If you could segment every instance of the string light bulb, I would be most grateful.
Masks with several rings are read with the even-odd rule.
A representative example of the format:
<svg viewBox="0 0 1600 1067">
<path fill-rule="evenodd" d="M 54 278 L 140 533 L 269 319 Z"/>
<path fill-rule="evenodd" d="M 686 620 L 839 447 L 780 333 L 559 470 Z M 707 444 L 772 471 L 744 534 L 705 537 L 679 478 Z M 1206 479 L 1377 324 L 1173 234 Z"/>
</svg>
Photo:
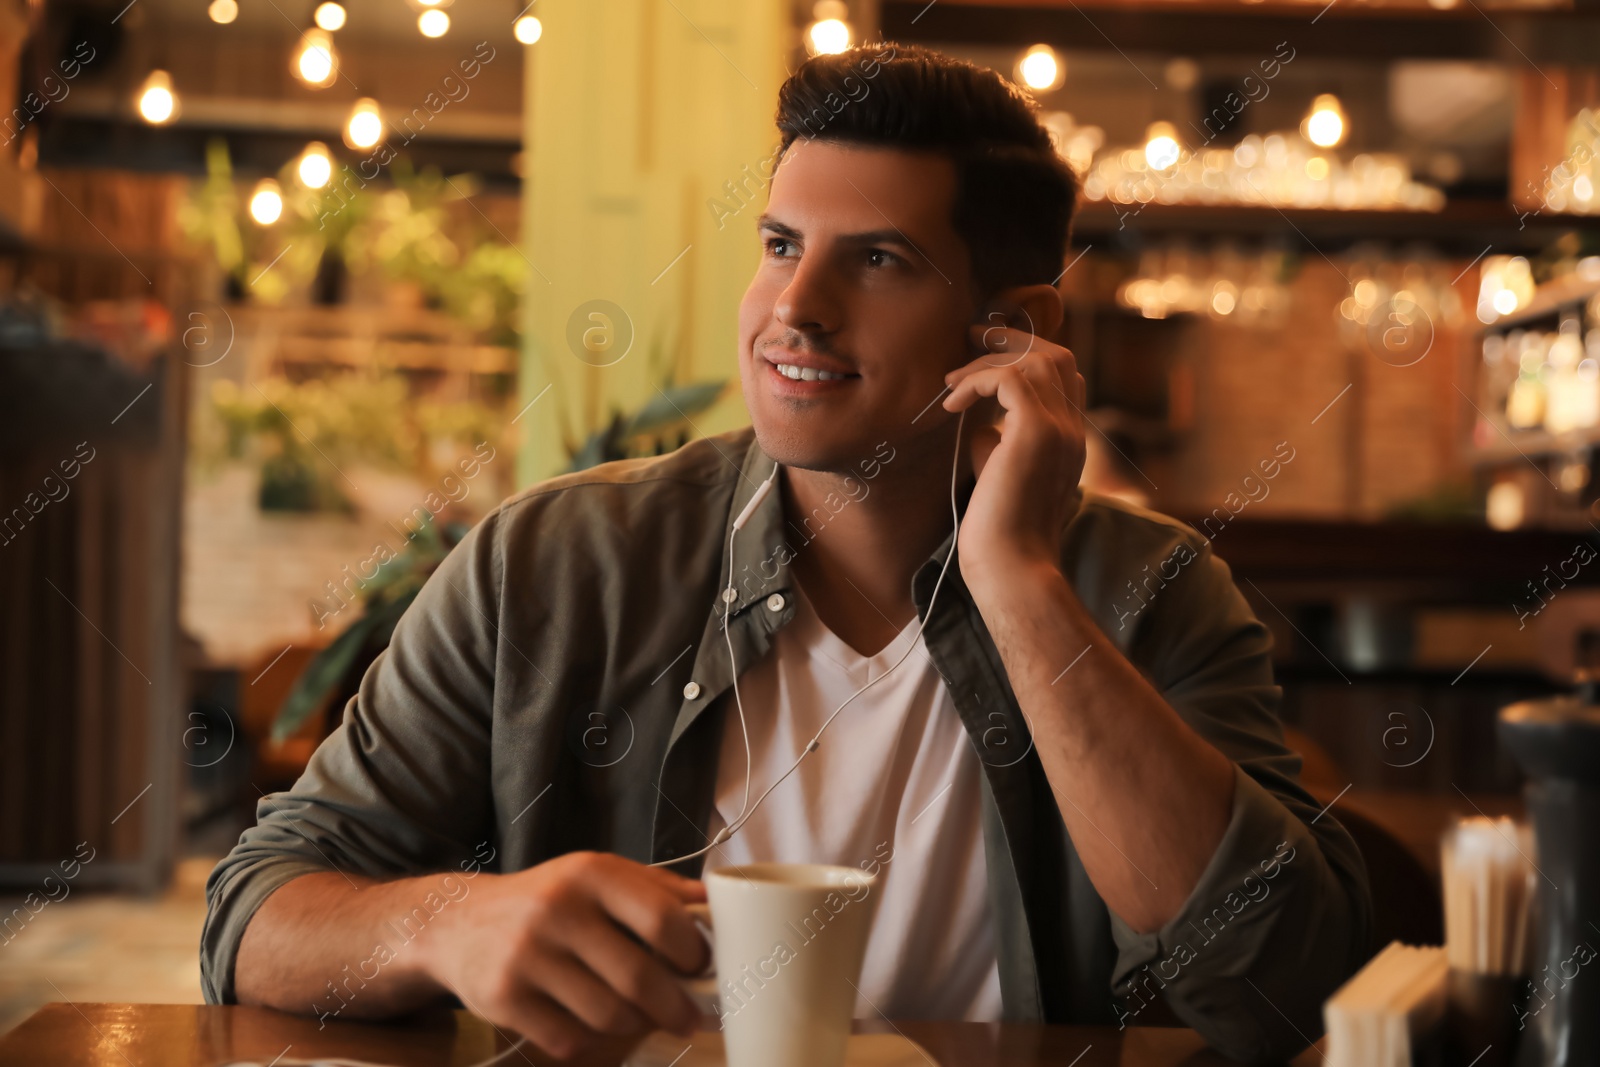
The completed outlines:
<svg viewBox="0 0 1600 1067">
<path fill-rule="evenodd" d="M 239 10 L 237 0 L 212 0 L 207 9 L 207 14 L 213 22 L 223 25 L 232 23 L 237 17 Z"/>
<path fill-rule="evenodd" d="M 332 164 L 326 145 L 320 142 L 311 142 L 304 148 L 297 165 L 297 174 L 301 183 L 308 189 L 320 189 L 326 186 L 331 178 Z"/>
<path fill-rule="evenodd" d="M 283 206 L 283 199 L 277 182 L 270 178 L 264 178 L 256 187 L 249 202 L 249 212 L 253 220 L 261 226 L 269 226 L 278 221 L 282 214 Z"/>
<path fill-rule="evenodd" d="M 384 124 L 377 102 L 370 98 L 363 98 L 357 102 L 347 123 L 345 133 L 347 142 L 352 148 L 365 149 L 373 147 L 383 138 Z"/>
<path fill-rule="evenodd" d="M 515 38 L 524 45 L 531 45 L 537 42 L 542 35 L 542 24 L 537 17 L 530 15 L 525 15 L 518 18 L 513 25 Z"/>
<path fill-rule="evenodd" d="M 153 70 L 142 83 L 136 105 L 140 115 L 150 125 L 163 125 L 175 119 L 178 111 L 178 100 L 169 74 L 163 70 Z"/>
<path fill-rule="evenodd" d="M 1308 141 L 1321 148 L 1333 148 L 1344 142 L 1348 129 L 1348 123 L 1340 102 L 1334 94 L 1320 94 L 1314 99 L 1311 108 L 1302 124 L 1301 131 Z"/>
<path fill-rule="evenodd" d="M 1047 92 L 1059 88 L 1064 79 L 1065 65 L 1053 48 L 1045 44 L 1036 44 L 1023 53 L 1017 64 L 1016 71 L 1018 80 L 1034 92 Z"/>
<path fill-rule="evenodd" d="M 434 38 L 442 37 L 450 29 L 450 18 L 447 12 L 436 7 L 432 7 L 422 12 L 418 18 L 418 29 L 425 37 Z"/>
<path fill-rule="evenodd" d="M 302 46 L 295 58 L 293 69 L 296 76 L 307 85 L 318 88 L 333 84 L 337 70 L 337 58 L 330 34 L 323 29 L 309 30 L 303 35 Z"/>
<path fill-rule="evenodd" d="M 1167 170 L 1179 162 L 1181 151 L 1175 127 L 1170 122 L 1158 121 L 1150 125 L 1147 129 L 1144 153 L 1145 160 L 1150 169 L 1158 171 Z"/>
<path fill-rule="evenodd" d="M 315 9 L 314 20 L 321 29 L 331 32 L 337 31 L 344 27 L 347 21 L 347 11 L 342 5 L 334 0 L 326 0 Z"/>
<path fill-rule="evenodd" d="M 805 37 L 807 50 L 812 55 L 837 54 L 846 51 L 851 46 L 852 32 L 848 19 L 848 6 L 841 0 L 818 0 L 813 9 L 813 22 L 806 28 Z"/>
</svg>

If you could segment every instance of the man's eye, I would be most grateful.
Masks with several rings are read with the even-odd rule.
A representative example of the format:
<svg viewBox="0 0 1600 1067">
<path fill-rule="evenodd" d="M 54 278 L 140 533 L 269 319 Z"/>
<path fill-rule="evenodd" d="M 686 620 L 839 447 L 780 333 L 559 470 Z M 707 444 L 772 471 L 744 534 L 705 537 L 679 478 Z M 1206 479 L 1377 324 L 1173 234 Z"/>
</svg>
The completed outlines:
<svg viewBox="0 0 1600 1067">
<path fill-rule="evenodd" d="M 893 265 L 897 258 L 892 254 L 880 249 L 873 249 L 868 251 L 868 260 L 870 265 L 874 267 L 885 267 Z"/>
<path fill-rule="evenodd" d="M 780 258 L 786 257 L 792 254 L 793 243 L 790 239 L 778 237 L 766 239 L 765 246 L 768 254 Z"/>
</svg>

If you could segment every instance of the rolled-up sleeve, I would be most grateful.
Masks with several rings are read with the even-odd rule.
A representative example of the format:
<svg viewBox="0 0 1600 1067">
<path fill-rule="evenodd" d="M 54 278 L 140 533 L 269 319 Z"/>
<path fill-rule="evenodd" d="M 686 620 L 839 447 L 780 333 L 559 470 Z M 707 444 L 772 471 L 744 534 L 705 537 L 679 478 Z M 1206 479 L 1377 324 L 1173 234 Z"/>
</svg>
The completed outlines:
<svg viewBox="0 0 1600 1067">
<path fill-rule="evenodd" d="M 1148 998 L 1162 995 L 1178 1017 L 1227 1055 L 1253 1064 L 1282 1059 L 1302 1049 L 1321 1032 L 1321 1004 L 1369 955 L 1371 897 L 1363 860 L 1349 833 L 1298 784 L 1300 758 L 1286 747 L 1278 714 L 1281 692 L 1272 679 L 1270 632 L 1254 616 L 1227 568 L 1202 541 L 1177 577 L 1153 601 L 1132 649 L 1171 706 L 1236 765 L 1230 822 L 1208 865 L 1180 911 L 1158 931 L 1140 934 L 1112 914 L 1112 931 L 1119 952 L 1112 983 L 1132 1014 Z"/>
<path fill-rule="evenodd" d="M 202 987 L 207 1003 L 235 1003 L 235 962 L 244 930 L 269 894 L 300 875 L 328 870 L 379 879 L 455 868 L 493 834 L 489 757 L 502 569 L 496 511 L 472 529 L 439 566 L 397 624 L 390 644 L 367 671 L 338 728 L 317 748 L 305 772 L 289 791 L 261 797 L 256 823 L 211 873 L 206 888 L 208 909 L 201 940 Z"/>
</svg>

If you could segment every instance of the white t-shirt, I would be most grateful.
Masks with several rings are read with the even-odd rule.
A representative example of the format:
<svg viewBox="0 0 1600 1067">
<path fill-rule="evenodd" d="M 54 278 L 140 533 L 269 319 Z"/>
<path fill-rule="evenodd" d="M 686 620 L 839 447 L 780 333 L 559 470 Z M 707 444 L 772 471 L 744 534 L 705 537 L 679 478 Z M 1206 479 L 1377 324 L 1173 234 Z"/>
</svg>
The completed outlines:
<svg viewBox="0 0 1600 1067">
<path fill-rule="evenodd" d="M 942 680 L 918 636 L 916 648 L 898 669 L 851 702 L 826 730 L 816 750 L 772 793 L 737 834 L 706 857 L 706 869 L 758 862 L 809 862 L 878 869 L 878 903 L 859 984 L 856 1017 L 992 1021 L 1001 1018 L 1001 1000 L 981 822 L 981 764 Z M 856 690 L 894 665 L 918 631 L 916 618 L 879 654 L 865 659 L 825 626 L 796 585 L 796 616 L 776 633 L 769 653 L 740 677 L 739 685 L 749 729 L 752 767 L 751 804 L 788 769 L 830 714 Z M 709 833 L 714 835 L 739 815 L 744 796 L 746 760 L 736 706 L 728 707 Z"/>
</svg>

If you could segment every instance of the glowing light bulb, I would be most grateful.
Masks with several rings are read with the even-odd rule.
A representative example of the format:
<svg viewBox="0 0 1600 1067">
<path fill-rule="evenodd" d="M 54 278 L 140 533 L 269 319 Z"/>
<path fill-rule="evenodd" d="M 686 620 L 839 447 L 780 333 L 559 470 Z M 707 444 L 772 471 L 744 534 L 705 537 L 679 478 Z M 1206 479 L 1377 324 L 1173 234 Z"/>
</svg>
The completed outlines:
<svg viewBox="0 0 1600 1067">
<path fill-rule="evenodd" d="M 525 45 L 531 45 L 537 42 L 542 35 L 542 24 L 538 18 L 530 15 L 524 15 L 516 20 L 513 25 L 514 35 L 519 42 Z"/>
<path fill-rule="evenodd" d="M 1503 480 L 1492 485 L 1486 496 L 1486 517 L 1489 527 L 1498 530 L 1511 530 L 1521 525 L 1526 514 L 1525 494 L 1519 485 L 1513 481 Z"/>
<path fill-rule="evenodd" d="M 371 148 L 383 138 L 384 124 L 377 103 L 370 98 L 363 98 L 356 105 L 347 124 L 346 137 L 349 144 L 354 148 L 361 149 Z"/>
<path fill-rule="evenodd" d="M 1028 49 L 1018 62 L 1017 71 L 1021 81 L 1029 88 L 1036 91 L 1049 91 L 1059 87 L 1064 77 L 1064 65 L 1053 48 L 1044 44 L 1037 44 Z"/>
<path fill-rule="evenodd" d="M 1176 129 L 1168 122 L 1155 122 L 1148 127 L 1144 152 L 1146 164 L 1152 169 L 1159 171 L 1168 169 L 1178 163 L 1181 153 L 1181 149 L 1176 138 Z"/>
<path fill-rule="evenodd" d="M 441 37 L 448 32 L 450 25 L 450 17 L 446 12 L 437 8 L 430 8 L 420 14 L 418 20 L 418 28 L 423 35 L 430 38 L 436 38 Z"/>
<path fill-rule="evenodd" d="M 267 177 L 258 184 L 249 202 L 249 212 L 254 221 L 261 226 L 270 226 L 280 218 L 283 210 L 283 200 L 277 182 Z"/>
<path fill-rule="evenodd" d="M 237 17 L 239 10 L 237 0 L 212 0 L 207 9 L 207 13 L 213 22 L 225 25 L 234 21 Z"/>
<path fill-rule="evenodd" d="M 1347 123 L 1339 99 L 1331 94 L 1322 94 L 1316 97 L 1302 127 L 1302 132 L 1311 143 L 1321 148 L 1333 148 L 1343 142 L 1347 132 Z"/>
<path fill-rule="evenodd" d="M 847 50 L 850 46 L 851 32 L 848 23 L 839 18 L 829 18 L 812 22 L 807 31 L 808 51 L 813 55 L 836 54 Z"/>
<path fill-rule="evenodd" d="M 1501 289 L 1492 296 L 1492 306 L 1497 315 L 1504 316 L 1513 313 L 1518 307 L 1517 293 L 1509 289 Z"/>
<path fill-rule="evenodd" d="M 169 73 L 162 70 L 151 71 L 141 88 L 137 103 L 138 111 L 144 120 L 153 125 L 161 125 L 171 121 L 177 114 L 178 102 Z"/>
<path fill-rule="evenodd" d="M 324 30 L 311 30 L 304 35 L 302 46 L 296 57 L 293 69 L 298 78 L 312 87 L 325 87 L 333 82 L 337 67 L 337 62 L 330 35 Z"/>
<path fill-rule="evenodd" d="M 321 29 L 331 32 L 339 30 L 347 23 L 347 10 L 339 3 L 334 0 L 326 0 L 315 9 L 314 20 Z"/>
<path fill-rule="evenodd" d="M 332 169 L 332 162 L 325 145 L 319 142 L 313 142 L 307 145 L 300 158 L 297 168 L 297 172 L 300 182 L 309 189 L 320 189 L 327 185 L 331 177 Z"/>
</svg>

